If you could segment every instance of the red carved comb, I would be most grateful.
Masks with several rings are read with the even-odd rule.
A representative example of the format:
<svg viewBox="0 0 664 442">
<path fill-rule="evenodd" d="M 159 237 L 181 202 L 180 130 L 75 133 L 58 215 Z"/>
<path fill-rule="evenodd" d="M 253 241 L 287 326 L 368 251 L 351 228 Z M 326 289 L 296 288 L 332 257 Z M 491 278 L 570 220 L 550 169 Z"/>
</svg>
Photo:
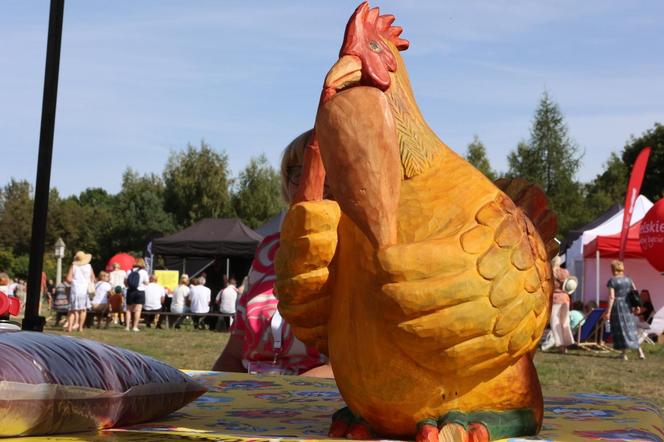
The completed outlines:
<svg viewBox="0 0 664 442">
<path fill-rule="evenodd" d="M 346 30 L 346 36 L 356 33 L 348 31 L 354 28 L 366 27 L 373 27 L 374 32 L 392 43 L 401 51 L 408 49 L 409 45 L 409 41 L 399 37 L 403 30 L 400 26 L 391 26 L 395 20 L 395 16 L 390 14 L 384 15 L 380 15 L 379 7 L 370 8 L 368 1 L 364 1 L 357 8 L 349 20 Z"/>
</svg>

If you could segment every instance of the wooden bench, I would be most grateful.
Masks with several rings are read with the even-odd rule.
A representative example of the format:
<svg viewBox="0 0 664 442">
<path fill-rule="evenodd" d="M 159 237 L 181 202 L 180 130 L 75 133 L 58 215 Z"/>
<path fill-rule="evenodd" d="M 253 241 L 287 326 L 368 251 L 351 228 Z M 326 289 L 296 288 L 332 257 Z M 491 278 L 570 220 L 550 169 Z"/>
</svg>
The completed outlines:
<svg viewBox="0 0 664 442">
<path fill-rule="evenodd" d="M 169 317 L 170 316 L 182 317 L 183 318 L 188 317 L 192 318 L 195 317 L 199 317 L 206 318 L 206 317 L 222 319 L 228 318 L 232 318 L 236 315 L 234 314 L 217 312 L 201 313 L 186 312 L 182 313 L 172 312 L 150 312 L 146 314 L 154 315 L 156 317 L 157 315 Z M 216 330 L 221 332 L 222 328 L 221 324 L 224 324 L 223 329 L 226 329 L 225 325 L 226 321 L 218 320 L 217 323 Z"/>
</svg>

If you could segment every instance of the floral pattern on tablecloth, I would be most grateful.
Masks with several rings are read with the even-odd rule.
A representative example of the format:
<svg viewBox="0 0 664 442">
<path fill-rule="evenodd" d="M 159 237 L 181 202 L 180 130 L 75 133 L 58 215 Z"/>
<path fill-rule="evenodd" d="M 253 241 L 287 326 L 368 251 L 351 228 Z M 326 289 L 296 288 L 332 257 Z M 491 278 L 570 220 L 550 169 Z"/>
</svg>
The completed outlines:
<svg viewBox="0 0 664 442">
<path fill-rule="evenodd" d="M 159 421 L 96 433 L 17 439 L 21 442 L 33 441 L 93 441 L 144 442 L 162 440 L 216 441 L 229 442 L 309 441 L 325 439 L 332 414 L 345 405 L 333 381 L 290 376 L 272 377 L 233 373 L 190 371 L 190 375 L 208 386 L 209 392 L 180 410 Z M 531 441 L 560 441 L 571 442 L 589 440 L 664 442 L 664 421 L 661 410 L 649 401 L 617 395 L 589 394 L 580 393 L 568 396 L 545 398 L 545 418 L 542 430 L 537 437 L 507 439 L 508 442 Z"/>
</svg>

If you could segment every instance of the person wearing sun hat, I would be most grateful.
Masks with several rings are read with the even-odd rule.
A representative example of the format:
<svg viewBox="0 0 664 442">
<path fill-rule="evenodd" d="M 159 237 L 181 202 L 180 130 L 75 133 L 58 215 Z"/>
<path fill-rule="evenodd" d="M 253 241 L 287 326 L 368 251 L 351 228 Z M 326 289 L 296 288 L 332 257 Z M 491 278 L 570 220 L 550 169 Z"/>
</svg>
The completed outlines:
<svg viewBox="0 0 664 442">
<path fill-rule="evenodd" d="M 73 330 L 81 331 L 84 327 L 87 311 L 91 307 L 91 303 L 89 295 L 90 287 L 94 287 L 96 281 L 93 270 L 90 264 L 92 255 L 79 250 L 75 255 L 71 266 L 65 279 L 71 286 L 71 299 L 68 320 L 67 332 L 69 333 Z"/>
<path fill-rule="evenodd" d="M 560 353 L 566 353 L 567 347 L 574 343 L 574 338 L 572 334 L 569 321 L 570 295 L 576 288 L 576 278 L 572 279 L 568 271 L 561 266 L 561 260 L 559 256 L 556 256 L 552 263 L 553 282 L 554 288 L 551 311 L 550 322 L 551 332 L 554 338 L 555 345 Z"/>
</svg>

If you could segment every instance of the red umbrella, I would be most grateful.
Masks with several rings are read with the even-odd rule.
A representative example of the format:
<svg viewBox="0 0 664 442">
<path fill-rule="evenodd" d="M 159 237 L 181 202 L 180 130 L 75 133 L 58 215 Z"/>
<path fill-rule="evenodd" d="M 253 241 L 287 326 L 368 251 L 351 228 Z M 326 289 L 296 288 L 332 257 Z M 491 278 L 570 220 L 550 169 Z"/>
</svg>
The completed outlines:
<svg viewBox="0 0 664 442">
<path fill-rule="evenodd" d="M 108 260 L 106 267 L 106 270 L 110 272 L 113 270 L 113 264 L 118 263 L 121 269 L 127 271 L 131 270 L 135 262 L 136 258 L 126 253 L 118 253 Z"/>
</svg>

